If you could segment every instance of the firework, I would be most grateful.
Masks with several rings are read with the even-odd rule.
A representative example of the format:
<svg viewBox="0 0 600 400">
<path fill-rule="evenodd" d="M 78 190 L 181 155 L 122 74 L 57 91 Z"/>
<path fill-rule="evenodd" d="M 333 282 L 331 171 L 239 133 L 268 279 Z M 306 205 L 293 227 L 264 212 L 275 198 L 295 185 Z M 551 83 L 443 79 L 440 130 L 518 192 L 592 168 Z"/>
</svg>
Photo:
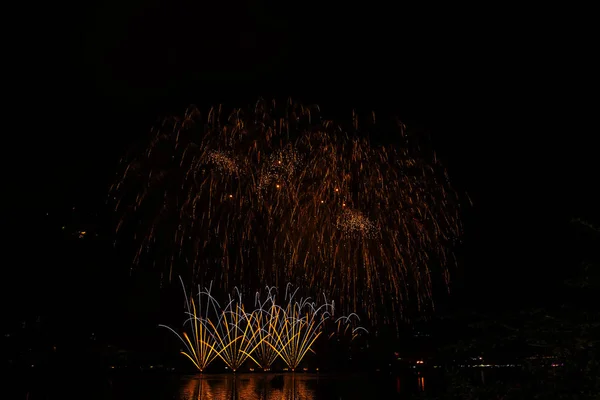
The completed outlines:
<svg viewBox="0 0 600 400">
<path fill-rule="evenodd" d="M 182 338 L 176 331 L 165 325 L 158 325 L 172 331 L 186 346 L 186 351 L 180 352 L 190 360 L 201 373 L 217 357 L 223 360 L 230 369 L 235 372 L 248 357 L 258 363 L 252 356 L 252 353 L 263 339 L 256 341 L 261 327 L 253 321 L 253 315 L 245 313 L 241 298 L 237 301 L 231 298 L 226 306 L 221 311 L 216 300 L 211 294 L 211 287 L 198 292 L 198 305 L 202 305 L 205 298 L 205 308 L 197 307 L 193 297 L 186 299 L 187 319 L 184 324 L 190 323 L 192 331 L 192 340 L 185 332 Z M 211 310 L 214 317 L 210 318 Z"/>
<path fill-rule="evenodd" d="M 197 307 L 193 296 L 186 300 L 187 316 L 184 327 L 189 323 L 192 331 L 192 339 L 185 333 L 181 336 L 173 329 L 164 325 L 159 325 L 175 333 L 186 347 L 181 353 L 191 360 L 195 367 L 201 372 L 218 356 L 235 373 L 248 358 L 267 371 L 279 356 L 291 371 L 295 371 L 307 353 L 312 350 L 312 346 L 324 331 L 326 322 L 331 321 L 334 314 L 334 303 L 326 302 L 319 306 L 309 298 L 294 301 L 294 296 L 297 291 L 291 292 L 287 284 L 284 300 L 287 304 L 283 307 L 276 304 L 276 287 L 268 288 L 267 299 L 262 302 L 257 292 L 255 299 L 256 309 L 249 313 L 245 313 L 241 292 L 235 287 L 236 296 L 230 298 L 226 306 L 220 311 L 218 301 L 211 295 L 211 287 L 198 291 Z M 352 340 L 361 333 L 369 333 L 365 328 L 352 325 L 352 315 L 338 318 L 335 322 L 338 334 L 345 333 L 351 328 Z"/>
<path fill-rule="evenodd" d="M 239 167 L 235 160 L 229 155 L 221 151 L 210 151 L 207 155 L 210 162 L 215 166 L 216 170 L 222 173 L 227 174 L 237 174 L 240 172 Z"/>
<path fill-rule="evenodd" d="M 278 335 L 278 331 L 284 323 L 285 316 L 281 309 L 273 302 L 274 296 L 273 291 L 277 289 L 273 287 L 268 289 L 267 299 L 262 303 L 257 292 L 255 302 L 256 309 L 254 312 L 256 323 L 261 326 L 257 340 L 259 343 L 255 350 L 257 363 L 266 371 L 270 370 L 271 366 L 279 355 L 277 349 L 270 340 Z"/>
<path fill-rule="evenodd" d="M 198 292 L 198 301 L 196 302 L 193 296 L 186 298 L 186 316 L 188 317 L 184 323 L 184 328 L 189 323 L 192 333 L 192 339 L 184 332 L 182 337 L 173 329 L 165 325 L 158 325 L 172 331 L 186 347 L 186 351 L 180 352 L 185 356 L 192 361 L 195 367 L 202 373 L 206 368 L 215 358 L 219 356 L 219 352 L 216 347 L 218 346 L 217 337 L 212 331 L 212 327 L 207 323 L 209 315 L 212 311 L 218 315 L 218 305 L 215 300 L 210 294 L 210 288 L 205 292 Z M 209 295 L 205 296 L 206 302 L 202 302 L 202 293 L 208 293 Z M 185 288 L 182 281 L 182 286 L 185 294 Z M 200 317 L 204 314 L 204 318 Z"/>
<path fill-rule="evenodd" d="M 306 354 L 310 351 L 313 344 L 322 333 L 324 323 L 330 319 L 334 312 L 334 304 L 325 302 L 322 306 L 317 307 L 316 303 L 310 301 L 310 298 L 294 301 L 295 292 L 289 292 L 290 284 L 287 284 L 284 300 L 288 303 L 283 307 L 277 306 L 274 295 L 270 292 L 268 298 L 270 305 L 270 312 L 265 311 L 262 304 L 256 312 L 260 315 L 267 315 L 269 335 L 264 338 L 263 343 L 272 349 L 275 354 L 281 357 L 291 371 L 295 371 Z M 268 360 L 273 359 L 265 356 L 261 358 Z"/>
<path fill-rule="evenodd" d="M 209 319 L 207 320 L 213 331 L 218 345 L 219 356 L 234 373 L 244 362 L 248 358 L 257 363 L 252 354 L 265 338 L 258 336 L 262 326 L 254 323 L 252 314 L 246 314 L 242 305 L 231 300 L 222 314 L 215 324 Z"/>
<path fill-rule="evenodd" d="M 434 155 L 421 150 L 415 138 L 398 125 L 396 136 L 401 146 L 373 146 L 365 136 L 378 127 L 372 120 L 363 131 L 359 129 L 357 116 L 347 128 L 321 119 L 318 107 L 307 107 L 290 102 L 283 105 L 259 101 L 254 108 L 224 113 L 221 107 L 211 109 L 204 118 L 196 108 L 190 108 L 182 118 L 168 118 L 156 130 L 147 148 L 125 161 L 122 174 L 110 191 L 119 218 L 118 231 L 135 238 L 137 245 L 132 268 L 144 264 L 163 269 L 165 281 L 177 272 L 200 284 L 214 280 L 223 291 L 242 285 L 253 287 L 291 282 L 331 294 L 348 313 L 362 307 L 369 317 L 398 314 L 405 304 L 415 304 L 419 307 L 430 304 L 433 276 L 441 276 L 447 283 L 451 246 L 461 233 L 458 215 L 458 197 L 450 185 L 445 170 Z"/>
</svg>

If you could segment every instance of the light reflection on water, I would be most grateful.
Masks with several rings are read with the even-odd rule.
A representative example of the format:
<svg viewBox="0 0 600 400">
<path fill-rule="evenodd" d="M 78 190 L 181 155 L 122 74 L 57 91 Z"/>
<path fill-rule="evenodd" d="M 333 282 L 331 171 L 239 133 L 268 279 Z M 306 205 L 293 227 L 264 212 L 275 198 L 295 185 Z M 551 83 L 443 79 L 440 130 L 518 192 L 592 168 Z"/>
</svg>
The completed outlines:
<svg viewBox="0 0 600 400">
<path fill-rule="evenodd" d="M 87 400 L 130 400 L 134 399 L 155 400 L 351 400 L 378 399 L 401 400 L 411 398 L 417 395 L 437 395 L 445 390 L 445 383 L 442 375 L 421 373 L 400 375 L 384 374 L 331 374 L 255 373 L 186 375 L 169 374 L 123 373 L 105 377 L 89 374 L 84 376 L 64 374 L 50 375 L 44 374 L 29 378 L 27 382 L 22 382 L 18 385 L 22 391 L 22 396 L 14 398 L 43 399 L 47 400 L 63 399 L 70 393 L 84 393 Z M 486 381 L 517 379 L 500 371 L 461 371 L 461 377 L 477 385 L 484 384 L 484 375 Z"/>
<path fill-rule="evenodd" d="M 208 375 L 192 377 L 183 385 L 180 393 L 179 400 L 312 400 L 316 398 L 314 386 L 318 383 L 318 378 L 311 375 L 279 374 L 242 374 L 238 375 L 214 376 Z"/>
</svg>

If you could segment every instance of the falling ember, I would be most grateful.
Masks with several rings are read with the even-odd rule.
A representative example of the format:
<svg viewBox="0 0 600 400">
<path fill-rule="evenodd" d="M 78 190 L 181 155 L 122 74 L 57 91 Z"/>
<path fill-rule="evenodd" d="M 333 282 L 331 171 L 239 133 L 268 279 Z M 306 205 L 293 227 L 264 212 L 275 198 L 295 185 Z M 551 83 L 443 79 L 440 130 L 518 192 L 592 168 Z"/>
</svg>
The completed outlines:
<svg viewBox="0 0 600 400">
<path fill-rule="evenodd" d="M 239 285 L 276 284 L 280 282 L 294 282 L 317 291 L 333 292 L 346 312 L 362 307 L 371 318 L 381 318 L 413 304 L 420 308 L 431 304 L 432 276 L 448 280 L 447 262 L 452 259 L 452 246 L 462 233 L 459 215 L 459 197 L 450 185 L 445 168 L 401 125 L 389 133 L 398 135 L 402 146 L 373 146 L 359 128 L 357 115 L 346 128 L 319 117 L 319 109 L 289 102 L 281 105 L 260 101 L 246 110 L 234 110 L 226 115 L 221 108 L 209 110 L 205 119 L 196 108 L 190 108 L 183 117 L 166 119 L 153 133 L 145 150 L 124 161 L 119 180 L 112 186 L 109 201 L 113 202 L 119 224 L 119 235 L 135 238 L 134 268 L 151 265 L 161 269 L 166 278 L 182 274 L 195 282 L 215 280 L 224 290 Z M 369 125 L 367 129 L 378 129 L 378 125 Z"/>
</svg>

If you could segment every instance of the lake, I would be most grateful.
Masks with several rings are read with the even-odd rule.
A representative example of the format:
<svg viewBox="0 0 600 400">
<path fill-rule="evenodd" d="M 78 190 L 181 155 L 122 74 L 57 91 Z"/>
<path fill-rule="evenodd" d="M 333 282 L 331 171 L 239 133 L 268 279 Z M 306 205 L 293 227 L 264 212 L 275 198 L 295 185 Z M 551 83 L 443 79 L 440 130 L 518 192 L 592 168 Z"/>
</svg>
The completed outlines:
<svg viewBox="0 0 600 400">
<path fill-rule="evenodd" d="M 179 400 L 325 400 L 384 399 L 398 399 L 405 398 L 405 394 L 426 390 L 428 378 L 409 375 L 401 378 L 388 375 L 330 375 L 299 373 L 251 373 L 234 375 L 226 374 L 187 375 L 151 374 L 127 374 L 101 378 L 92 376 L 83 377 L 79 376 L 45 379 L 38 377 L 21 386 L 18 397 L 31 400 L 40 399 L 59 399 L 75 397 L 89 399 L 103 399 L 110 400 L 125 399 L 164 400 L 168 399 Z"/>
<path fill-rule="evenodd" d="M 155 400 L 309 400 L 407 399 L 419 394 L 432 395 L 444 389 L 438 374 L 419 374 L 413 373 L 397 376 L 388 373 L 368 374 L 354 374 L 268 373 L 182 375 L 162 373 L 126 373 L 109 376 L 62 374 L 54 377 L 44 376 L 31 377 L 20 385 L 17 398 L 32 400 L 41 399 L 53 399 L 76 398 L 111 400 L 130 400 L 134 399 Z M 484 380 L 484 371 L 479 371 L 476 375 Z"/>
</svg>

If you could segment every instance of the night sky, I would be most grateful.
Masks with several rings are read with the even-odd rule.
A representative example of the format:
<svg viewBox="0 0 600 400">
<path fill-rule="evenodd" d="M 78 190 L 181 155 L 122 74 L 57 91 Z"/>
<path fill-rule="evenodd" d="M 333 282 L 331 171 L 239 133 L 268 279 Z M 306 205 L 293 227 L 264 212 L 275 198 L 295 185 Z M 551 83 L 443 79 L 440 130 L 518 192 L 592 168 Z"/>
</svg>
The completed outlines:
<svg viewBox="0 0 600 400">
<path fill-rule="evenodd" d="M 135 141 L 143 138 L 160 115 L 184 111 L 187 104 L 245 106 L 260 97 L 292 98 L 321 105 L 324 114 L 348 119 L 352 108 L 385 116 L 396 114 L 411 128 L 428 133 L 459 191 L 467 191 L 475 204 L 464 211 L 465 230 L 464 245 L 457 250 L 461 269 L 456 274 L 457 304 L 502 307 L 552 296 L 553 286 L 572 263 L 569 242 L 569 219 L 579 217 L 598 221 L 598 162 L 592 136 L 596 129 L 581 123 L 590 117 L 593 103 L 584 104 L 578 90 L 586 91 L 584 80 L 573 64 L 586 65 L 581 43 L 568 36 L 556 10 L 476 9 L 453 5 L 442 9 L 414 10 L 388 5 L 324 6 L 321 1 L 282 6 L 282 2 L 250 1 L 244 3 L 171 1 L 112 1 L 83 8 L 51 5 L 27 18 L 33 28 L 22 42 L 15 39 L 10 113 L 5 131 L 11 145 L 4 148 L 8 182 L 3 195 L 12 206 L 3 208 L 10 227 L 4 261 L 3 304 L 11 304 L 11 316 L 35 315 L 39 307 L 81 310 L 77 303 L 87 297 L 99 309 L 113 310 L 119 304 L 134 307 L 126 295 L 127 260 L 111 251 L 110 220 L 103 203 L 120 157 Z M 95 256 L 89 248 L 67 244 L 62 227 L 91 226 L 100 237 Z M 144 308 L 149 314 L 154 304 L 150 297 Z"/>
</svg>

